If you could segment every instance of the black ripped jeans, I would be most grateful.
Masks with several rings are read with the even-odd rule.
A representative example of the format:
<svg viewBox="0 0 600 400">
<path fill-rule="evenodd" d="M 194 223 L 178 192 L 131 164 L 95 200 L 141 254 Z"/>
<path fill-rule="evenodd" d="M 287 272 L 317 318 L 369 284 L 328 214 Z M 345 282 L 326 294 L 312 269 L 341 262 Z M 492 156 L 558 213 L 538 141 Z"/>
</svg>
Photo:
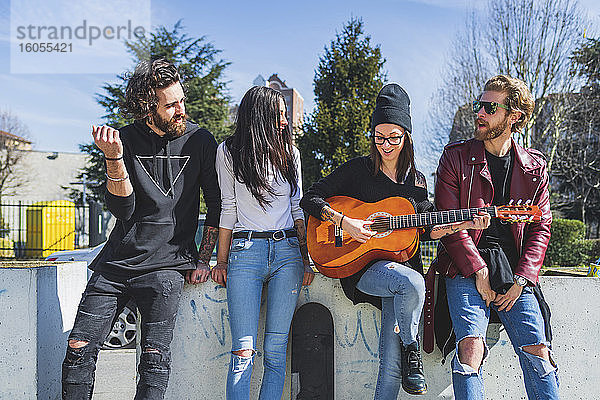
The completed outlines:
<svg viewBox="0 0 600 400">
<path fill-rule="evenodd" d="M 100 348 L 112 326 L 113 321 L 130 299 L 135 301 L 141 315 L 141 343 L 142 353 L 138 367 L 139 379 L 137 386 L 135 400 L 148 399 L 163 399 L 168 382 L 171 362 L 170 351 L 174 325 L 184 281 L 182 273 L 174 270 L 159 270 L 128 279 L 120 278 L 95 272 L 90 279 L 80 302 L 73 329 L 68 339 L 89 342 L 86 346 L 76 349 L 67 345 L 67 351 L 62 367 L 62 398 L 70 400 L 88 400 L 92 397 L 97 357 Z"/>
</svg>

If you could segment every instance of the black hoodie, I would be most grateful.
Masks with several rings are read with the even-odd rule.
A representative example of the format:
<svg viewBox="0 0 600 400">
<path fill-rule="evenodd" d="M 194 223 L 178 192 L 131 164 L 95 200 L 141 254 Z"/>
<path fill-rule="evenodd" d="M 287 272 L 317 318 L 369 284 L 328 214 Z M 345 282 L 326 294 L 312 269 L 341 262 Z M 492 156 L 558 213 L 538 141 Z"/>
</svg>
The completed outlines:
<svg viewBox="0 0 600 400">
<path fill-rule="evenodd" d="M 185 133 L 178 137 L 157 135 L 143 121 L 138 121 L 119 130 L 124 149 L 123 157 L 133 188 L 133 193 L 126 197 L 116 196 L 106 191 L 106 206 L 118 220 L 104 248 L 92 262 L 90 268 L 96 271 L 127 277 L 161 269 L 175 269 L 180 270 L 193 269 L 198 259 L 198 250 L 194 241 L 198 223 L 200 191 L 201 187 L 208 210 L 206 216 L 205 225 L 218 228 L 220 212 L 220 193 L 215 167 L 215 159 L 217 144 L 212 134 L 187 121 Z"/>
</svg>

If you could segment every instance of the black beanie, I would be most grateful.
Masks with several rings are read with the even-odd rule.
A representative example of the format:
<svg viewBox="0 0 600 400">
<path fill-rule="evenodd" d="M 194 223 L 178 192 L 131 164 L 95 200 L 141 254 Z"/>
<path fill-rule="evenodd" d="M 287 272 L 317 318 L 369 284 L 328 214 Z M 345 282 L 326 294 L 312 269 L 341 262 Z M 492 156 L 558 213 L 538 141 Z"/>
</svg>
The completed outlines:
<svg viewBox="0 0 600 400">
<path fill-rule="evenodd" d="M 410 112 L 410 101 L 407 93 L 401 86 L 395 83 L 391 83 L 384 86 L 380 91 L 376 99 L 376 105 L 372 115 L 372 131 L 378 125 L 384 123 L 390 123 L 398 125 L 402 127 L 407 131 L 412 132 Z"/>
</svg>

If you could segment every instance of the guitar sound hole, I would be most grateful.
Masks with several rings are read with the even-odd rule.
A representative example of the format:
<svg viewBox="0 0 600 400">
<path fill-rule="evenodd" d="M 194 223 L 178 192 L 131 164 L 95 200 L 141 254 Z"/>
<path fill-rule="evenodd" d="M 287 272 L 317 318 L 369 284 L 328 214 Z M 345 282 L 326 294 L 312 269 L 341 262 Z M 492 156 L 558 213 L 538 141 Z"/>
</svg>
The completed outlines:
<svg viewBox="0 0 600 400">
<path fill-rule="evenodd" d="M 387 236 L 387 234 L 391 233 L 390 228 L 390 214 L 383 212 L 379 212 L 369 216 L 367 219 L 373 222 L 370 229 L 378 233 L 375 237 L 382 237 Z"/>
</svg>

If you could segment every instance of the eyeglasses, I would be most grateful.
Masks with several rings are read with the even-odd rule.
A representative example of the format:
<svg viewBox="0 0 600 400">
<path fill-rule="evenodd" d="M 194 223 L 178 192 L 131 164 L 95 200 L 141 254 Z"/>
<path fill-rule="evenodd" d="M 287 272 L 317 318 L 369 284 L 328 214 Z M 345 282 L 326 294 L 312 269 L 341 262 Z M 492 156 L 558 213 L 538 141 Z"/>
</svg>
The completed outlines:
<svg viewBox="0 0 600 400">
<path fill-rule="evenodd" d="M 472 102 L 473 113 L 478 113 L 481 109 L 483 107 L 485 111 L 488 115 L 493 115 L 497 111 L 498 107 L 503 108 L 508 111 L 509 110 L 510 110 L 508 106 L 496 102 L 492 102 L 476 100 Z"/>
<path fill-rule="evenodd" d="M 404 135 L 404 132 L 402 135 L 398 136 L 393 136 L 387 137 L 375 135 L 372 135 L 372 139 L 373 138 L 376 145 L 382 145 L 387 141 L 388 141 L 390 145 L 399 145 Z"/>
</svg>

